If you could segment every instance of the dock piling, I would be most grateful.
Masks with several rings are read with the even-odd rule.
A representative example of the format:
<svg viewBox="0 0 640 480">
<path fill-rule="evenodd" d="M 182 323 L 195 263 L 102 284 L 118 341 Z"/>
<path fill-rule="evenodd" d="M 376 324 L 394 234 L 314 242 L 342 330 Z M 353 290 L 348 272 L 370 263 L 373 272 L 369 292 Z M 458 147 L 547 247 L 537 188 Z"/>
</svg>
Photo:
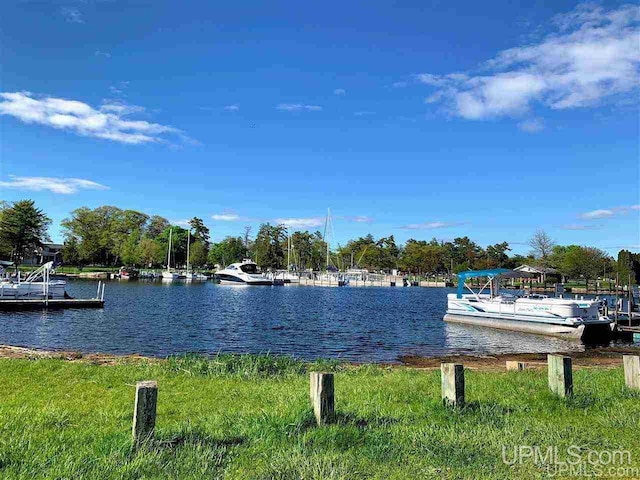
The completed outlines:
<svg viewBox="0 0 640 480">
<path fill-rule="evenodd" d="M 152 438 L 154 434 L 155 426 L 158 386 L 156 381 L 141 381 L 136 383 L 136 389 L 132 433 L 134 444 L 136 447 Z"/>
<path fill-rule="evenodd" d="M 624 355 L 623 358 L 625 381 L 626 386 L 631 389 L 640 389 L 640 356 L 636 355 Z"/>
<path fill-rule="evenodd" d="M 335 420 L 334 378 L 333 373 L 310 372 L 310 396 L 317 424 L 320 425 L 331 423 Z"/>
<path fill-rule="evenodd" d="M 572 364 L 572 361 L 570 357 L 554 355 L 548 355 L 548 377 L 549 387 L 553 393 L 564 398 L 573 395 Z"/>
<path fill-rule="evenodd" d="M 446 363 L 441 363 L 441 375 L 442 399 L 445 405 L 464 407 L 465 399 L 464 366 L 462 364 Z"/>
</svg>

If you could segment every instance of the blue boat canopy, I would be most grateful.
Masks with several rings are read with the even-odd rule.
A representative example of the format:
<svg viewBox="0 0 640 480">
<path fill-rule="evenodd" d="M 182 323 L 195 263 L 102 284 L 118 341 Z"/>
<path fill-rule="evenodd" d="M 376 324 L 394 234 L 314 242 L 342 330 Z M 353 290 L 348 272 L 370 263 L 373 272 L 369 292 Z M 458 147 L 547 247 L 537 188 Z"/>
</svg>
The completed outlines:
<svg viewBox="0 0 640 480">
<path fill-rule="evenodd" d="M 458 273 L 458 280 L 457 297 L 461 299 L 463 294 L 465 281 L 470 278 L 485 277 L 492 279 L 497 277 L 504 278 L 530 278 L 536 275 L 527 272 L 517 271 L 501 268 L 494 269 L 490 269 L 471 271 L 466 271 Z"/>
</svg>

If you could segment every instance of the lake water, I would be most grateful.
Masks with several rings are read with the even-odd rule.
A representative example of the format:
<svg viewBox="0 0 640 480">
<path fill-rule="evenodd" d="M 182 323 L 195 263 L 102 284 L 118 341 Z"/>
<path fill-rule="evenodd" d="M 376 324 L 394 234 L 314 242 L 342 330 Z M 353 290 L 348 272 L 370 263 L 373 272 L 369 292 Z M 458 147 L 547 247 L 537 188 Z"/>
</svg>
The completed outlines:
<svg viewBox="0 0 640 480">
<path fill-rule="evenodd" d="M 19 312 L 0 312 L 0 343 L 20 346 L 107 353 L 159 356 L 189 352 L 210 353 L 222 352 L 287 354 L 306 359 L 323 357 L 359 361 L 394 362 L 404 355 L 432 356 L 454 354 L 489 354 L 527 352 L 576 351 L 586 348 L 581 343 L 546 337 L 449 324 L 442 321 L 446 308 L 446 294 L 454 290 L 441 288 L 389 288 L 381 287 L 355 288 L 222 286 L 210 282 L 187 284 L 138 281 L 124 282 L 113 281 L 106 284 L 105 309 L 73 309 Z M 70 281 L 67 289 L 73 297 L 95 297 L 97 282 Z"/>
</svg>

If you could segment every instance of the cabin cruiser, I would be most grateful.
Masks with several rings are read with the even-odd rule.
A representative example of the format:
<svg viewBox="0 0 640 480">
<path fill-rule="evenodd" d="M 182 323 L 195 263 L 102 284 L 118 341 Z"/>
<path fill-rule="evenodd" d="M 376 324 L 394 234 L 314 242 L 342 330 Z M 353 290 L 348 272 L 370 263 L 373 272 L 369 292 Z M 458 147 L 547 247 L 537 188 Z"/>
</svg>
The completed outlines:
<svg viewBox="0 0 640 480">
<path fill-rule="evenodd" d="M 612 322 L 608 317 L 600 315 L 599 301 L 556 298 L 550 298 L 544 295 L 531 295 L 520 297 L 500 292 L 500 280 L 511 278 L 520 278 L 528 275 L 505 269 L 485 270 L 462 272 L 458 274 L 458 289 L 456 294 L 448 294 L 448 307 L 444 320 L 448 322 L 483 326 L 500 329 L 578 339 L 609 337 L 612 331 Z M 466 279 L 484 277 L 489 279 L 477 294 L 466 284 Z M 482 293 L 488 286 L 490 294 Z M 472 293 L 463 294 L 465 287 Z"/>
<path fill-rule="evenodd" d="M 50 280 L 50 274 L 53 266 L 53 262 L 49 262 L 30 273 L 26 278 L 22 280 L 19 273 L 17 279 L 4 278 L 0 279 L 0 300 L 17 299 L 25 299 L 66 298 L 66 282 L 61 280 Z"/>
<path fill-rule="evenodd" d="M 222 284 L 233 284 L 237 285 L 241 284 L 248 285 L 273 285 L 273 281 L 260 273 L 257 264 L 250 260 L 245 259 L 241 262 L 233 263 L 223 269 L 216 271 L 215 278 Z"/>
</svg>

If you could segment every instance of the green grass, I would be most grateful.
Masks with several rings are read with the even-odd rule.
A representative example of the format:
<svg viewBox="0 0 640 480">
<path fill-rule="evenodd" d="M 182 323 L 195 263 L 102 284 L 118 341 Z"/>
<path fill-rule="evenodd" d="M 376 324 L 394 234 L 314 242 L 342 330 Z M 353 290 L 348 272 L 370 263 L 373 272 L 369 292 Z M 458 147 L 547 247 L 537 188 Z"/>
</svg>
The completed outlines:
<svg viewBox="0 0 640 480">
<path fill-rule="evenodd" d="M 509 466 L 501 461 L 502 448 L 520 445 L 557 446 L 561 453 L 571 444 L 594 450 L 623 449 L 632 451 L 632 467 L 640 468 L 640 394 L 625 389 L 622 369 L 586 369 L 574 371 L 575 397 L 565 401 L 549 394 L 545 370 L 503 373 L 466 371 L 467 407 L 453 410 L 440 403 L 440 372 L 366 365 L 356 367 L 329 361 L 308 364 L 285 357 L 220 355 L 211 359 L 189 356 L 158 362 L 134 362 L 105 365 L 59 360 L 0 360 L 0 479 L 26 478 L 121 479 L 154 478 L 330 479 L 507 478 L 546 478 L 546 471 L 530 462 Z M 137 451 L 132 448 L 131 425 L 135 381 L 154 378 L 159 384 L 156 441 Z M 308 371 L 317 369 L 335 371 L 337 424 L 320 428 L 315 426 L 308 398 Z"/>
</svg>

